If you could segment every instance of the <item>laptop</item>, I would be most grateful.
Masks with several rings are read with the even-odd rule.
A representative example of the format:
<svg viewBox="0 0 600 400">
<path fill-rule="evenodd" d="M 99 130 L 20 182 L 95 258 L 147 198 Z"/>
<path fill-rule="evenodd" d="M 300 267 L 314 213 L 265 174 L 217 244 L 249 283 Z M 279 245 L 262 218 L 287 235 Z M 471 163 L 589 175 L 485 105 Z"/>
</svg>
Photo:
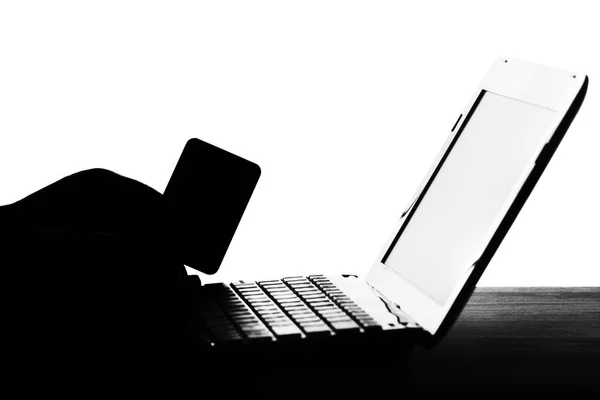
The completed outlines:
<svg viewBox="0 0 600 400">
<path fill-rule="evenodd" d="M 583 102 L 588 84 L 588 76 L 512 58 L 500 58 L 494 62 L 451 128 L 446 142 L 366 275 L 328 275 L 292 276 L 262 281 L 241 281 L 201 285 L 198 281 L 190 286 L 190 332 L 198 347 L 208 352 L 228 351 L 232 354 L 251 349 L 270 349 L 276 352 L 292 347 L 313 346 L 330 349 L 341 342 L 346 350 L 354 343 L 390 343 L 410 347 L 417 343 L 424 346 L 434 346 L 447 334 L 471 295 L 479 279 L 541 175 Z M 163 196 L 176 250 L 185 265 L 207 274 L 217 272 L 260 176 L 260 167 L 255 163 L 195 138 L 187 142 Z"/>
</svg>

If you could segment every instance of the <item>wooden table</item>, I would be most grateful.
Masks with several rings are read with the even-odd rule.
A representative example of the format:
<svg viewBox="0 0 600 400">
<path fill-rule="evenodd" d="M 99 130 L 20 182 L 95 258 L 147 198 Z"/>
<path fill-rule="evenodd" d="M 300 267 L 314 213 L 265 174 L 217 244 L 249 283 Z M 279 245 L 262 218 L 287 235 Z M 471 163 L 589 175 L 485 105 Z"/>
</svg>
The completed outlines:
<svg viewBox="0 0 600 400">
<path fill-rule="evenodd" d="M 326 391 L 336 398 L 343 394 L 354 397 L 364 395 L 400 398 L 430 394 L 434 398 L 447 398 L 449 394 L 474 395 L 478 398 L 508 398 L 530 396 L 538 398 L 543 394 L 552 398 L 589 398 L 589 392 L 600 394 L 600 288 L 477 288 L 455 325 L 448 334 L 436 347 L 429 349 L 417 346 L 405 357 L 398 357 L 398 350 L 389 344 L 370 343 L 365 352 L 357 351 L 355 346 L 348 347 L 345 361 L 327 355 L 329 349 L 320 349 L 314 356 L 316 362 L 325 367 L 324 372 L 312 381 L 303 376 L 291 374 L 284 368 L 277 379 L 270 370 L 268 376 L 258 375 L 265 385 L 258 384 L 258 390 L 280 393 Z M 374 355 L 368 362 L 357 358 L 357 354 Z M 348 368 L 335 376 L 331 371 L 339 371 L 340 364 Z"/>
<path fill-rule="evenodd" d="M 567 389 L 585 387 L 600 388 L 600 288 L 477 288 L 454 327 L 445 339 L 433 349 L 416 349 L 414 356 L 415 384 L 481 384 L 504 385 L 510 384 L 529 385 L 556 385 Z"/>
</svg>

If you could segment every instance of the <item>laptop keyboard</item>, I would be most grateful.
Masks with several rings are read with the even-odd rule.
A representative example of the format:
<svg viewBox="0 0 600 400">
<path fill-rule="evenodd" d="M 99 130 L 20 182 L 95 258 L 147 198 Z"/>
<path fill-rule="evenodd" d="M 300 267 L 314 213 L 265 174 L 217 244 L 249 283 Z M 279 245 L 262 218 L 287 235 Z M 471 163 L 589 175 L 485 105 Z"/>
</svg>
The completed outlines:
<svg viewBox="0 0 600 400">
<path fill-rule="evenodd" d="M 205 301 L 199 309 L 200 318 L 210 334 L 209 341 L 218 343 L 251 341 L 255 342 L 279 340 L 291 340 L 311 336 L 326 336 L 348 334 L 366 331 L 375 331 L 383 329 L 380 324 L 339 289 L 328 279 L 320 274 L 306 277 L 293 277 L 276 280 L 253 282 L 239 282 L 228 285 L 224 284 L 207 285 Z"/>
</svg>

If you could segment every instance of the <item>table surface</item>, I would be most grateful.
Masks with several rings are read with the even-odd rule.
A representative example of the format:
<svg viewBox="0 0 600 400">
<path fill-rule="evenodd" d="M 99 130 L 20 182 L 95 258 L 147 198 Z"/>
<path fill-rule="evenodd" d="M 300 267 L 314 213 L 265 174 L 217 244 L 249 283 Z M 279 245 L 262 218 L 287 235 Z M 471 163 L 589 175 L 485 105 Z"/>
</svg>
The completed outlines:
<svg viewBox="0 0 600 400">
<path fill-rule="evenodd" d="M 402 352 L 401 347 L 392 349 L 394 343 L 367 343 L 366 352 L 357 351 L 357 346 L 349 347 L 334 357 L 330 354 L 331 348 L 320 349 L 314 357 L 315 363 L 323 366 L 325 372 L 297 375 L 278 365 L 279 376 L 269 369 L 268 378 L 259 369 L 258 390 L 278 393 L 291 391 L 320 391 L 357 396 L 358 392 L 394 394 L 395 397 L 429 393 L 438 397 L 450 394 L 448 385 L 469 385 L 460 394 L 486 395 L 492 393 L 498 396 L 531 395 L 537 397 L 563 395 L 568 398 L 583 396 L 588 399 L 589 392 L 600 392 L 600 287 L 554 288 L 532 287 L 520 288 L 512 287 L 492 288 L 487 287 L 476 289 L 457 321 L 445 338 L 434 347 L 429 349 L 416 345 L 406 357 L 393 356 Z M 301 367 L 300 371 L 314 371 L 314 365 L 310 363 L 309 368 Z"/>
<path fill-rule="evenodd" d="M 477 288 L 455 325 L 444 340 L 432 349 L 417 348 L 414 355 L 415 381 L 419 384 L 517 384 L 600 385 L 600 287 L 555 288 L 531 287 L 523 288 L 503 287 L 499 288 Z"/>
</svg>

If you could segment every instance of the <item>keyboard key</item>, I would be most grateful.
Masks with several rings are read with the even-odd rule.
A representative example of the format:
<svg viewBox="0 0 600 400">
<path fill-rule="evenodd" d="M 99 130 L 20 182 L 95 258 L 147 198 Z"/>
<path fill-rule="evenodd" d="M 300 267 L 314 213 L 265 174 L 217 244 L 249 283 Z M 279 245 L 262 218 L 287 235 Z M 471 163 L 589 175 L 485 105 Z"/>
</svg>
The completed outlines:
<svg viewBox="0 0 600 400">
<path fill-rule="evenodd" d="M 268 342 L 273 340 L 273 338 L 269 331 L 256 331 L 247 333 L 247 337 L 250 341 L 263 343 L 261 342 Z"/>
<path fill-rule="evenodd" d="M 291 277 L 283 278 L 282 281 L 286 283 L 293 283 L 304 282 L 308 282 L 308 281 L 305 277 L 299 276 L 295 276 L 297 277 Z"/>
<path fill-rule="evenodd" d="M 281 313 L 279 314 L 275 314 L 267 315 L 263 317 L 265 322 L 268 324 L 266 325 L 272 326 L 276 323 L 281 322 L 289 323 L 289 319 L 285 314 Z"/>
<path fill-rule="evenodd" d="M 300 291 L 305 290 L 309 290 L 318 291 L 318 288 L 314 287 L 312 284 L 308 283 L 294 283 L 290 284 L 291 289 L 297 292 Z"/>
<path fill-rule="evenodd" d="M 286 339 L 299 338 L 303 335 L 299 328 L 294 325 L 288 325 L 286 326 L 273 326 L 272 329 L 278 339 Z"/>
<path fill-rule="evenodd" d="M 307 300 L 311 299 L 313 300 L 324 299 L 328 299 L 328 297 L 323 293 L 319 291 L 315 291 L 317 292 L 303 293 L 298 293 L 298 297 L 302 298 L 303 300 Z"/>
<path fill-rule="evenodd" d="M 321 315 L 340 314 L 347 315 L 343 311 L 333 305 L 327 304 L 323 304 L 325 305 L 319 305 L 314 307 L 315 311 L 319 314 Z"/>
<path fill-rule="evenodd" d="M 269 313 L 270 312 L 279 311 L 280 309 L 276 305 L 271 303 L 271 304 L 256 305 L 254 308 L 259 314 Z"/>
<path fill-rule="evenodd" d="M 282 306 L 286 311 L 290 311 L 294 309 L 306 309 L 306 306 L 302 303 L 298 303 L 294 302 L 296 303 L 288 303 L 282 304 Z"/>
<path fill-rule="evenodd" d="M 264 290 L 269 293 L 276 293 L 287 292 L 291 292 L 292 290 L 291 288 L 284 284 L 281 285 L 283 286 L 264 286 L 263 289 Z"/>
<path fill-rule="evenodd" d="M 308 322 L 322 322 L 322 319 L 316 315 L 312 314 L 295 314 L 297 315 L 292 315 L 292 317 L 295 321 L 299 323 Z"/>
<path fill-rule="evenodd" d="M 252 318 L 239 318 L 233 319 L 233 323 L 243 329 L 244 327 L 251 326 L 261 323 L 259 319 L 255 317 L 250 317 Z"/>
<path fill-rule="evenodd" d="M 232 285 L 232 288 L 241 292 L 250 292 L 254 290 L 258 289 L 258 286 L 254 284 L 249 284 L 247 285 Z"/>
<path fill-rule="evenodd" d="M 248 303 L 252 306 L 267 305 L 272 303 L 273 302 L 269 299 L 265 297 L 266 298 L 254 299 L 248 299 Z"/>
<path fill-rule="evenodd" d="M 296 280 L 286 281 L 286 284 L 292 287 L 311 287 L 313 286 L 311 282 L 305 279 L 300 279 L 302 280 Z"/>
<path fill-rule="evenodd" d="M 331 325 L 336 333 L 341 333 L 358 332 L 360 328 L 359 327 L 354 321 L 349 321 L 345 322 L 335 322 L 331 323 Z"/>
<path fill-rule="evenodd" d="M 298 322 L 301 327 L 307 326 L 326 325 L 325 322 L 321 319 L 317 317 L 315 318 L 317 319 L 309 319 L 299 320 Z"/>
<path fill-rule="evenodd" d="M 328 316 L 326 319 L 326 321 L 330 323 L 339 322 L 353 322 L 353 320 L 351 318 L 344 314 L 337 314 L 339 315 Z"/>
<path fill-rule="evenodd" d="M 297 307 L 299 308 L 286 309 L 286 312 L 291 315 L 295 317 L 310 315 L 311 316 L 317 316 L 317 314 L 312 310 L 306 307 Z"/>
<path fill-rule="evenodd" d="M 249 333 L 256 332 L 264 332 L 268 333 L 269 332 L 265 326 L 261 323 L 246 323 L 248 324 L 243 324 L 239 325 L 240 330 L 245 334 L 248 335 Z"/>
<path fill-rule="evenodd" d="M 270 285 L 282 285 L 282 281 L 280 280 L 267 280 L 263 281 L 259 281 L 258 284 L 263 286 Z"/>
<path fill-rule="evenodd" d="M 249 297 L 258 296 L 264 295 L 264 293 L 261 289 L 257 287 L 249 290 L 237 289 L 235 293 L 236 295 L 237 296 L 245 302 Z"/>
<path fill-rule="evenodd" d="M 332 333 L 330 329 L 324 324 L 319 324 L 321 325 L 305 326 L 302 327 L 307 337 L 314 336 L 330 336 Z"/>
<path fill-rule="evenodd" d="M 294 323 L 289 320 L 282 320 L 280 321 L 276 321 L 270 322 L 268 323 L 269 327 L 273 328 L 278 327 L 283 327 L 296 326 Z"/>
<path fill-rule="evenodd" d="M 311 306 L 316 308 L 319 307 L 329 306 L 333 306 L 333 303 L 327 299 L 319 298 L 315 299 L 307 299 L 306 302 Z"/>
<path fill-rule="evenodd" d="M 288 314 L 293 315 L 301 315 L 306 314 L 315 315 L 315 314 L 312 310 L 307 307 L 303 305 L 302 305 L 298 307 L 284 307 L 284 309 Z"/>
<path fill-rule="evenodd" d="M 360 321 L 361 324 L 363 329 L 366 331 L 378 331 L 382 330 L 382 326 L 375 321 L 373 320 L 369 321 Z"/>
<path fill-rule="evenodd" d="M 301 288 L 296 287 L 292 287 L 293 292 L 298 296 L 301 297 L 317 294 L 322 294 L 322 292 L 317 289 L 313 287 L 299 287 Z"/>
<path fill-rule="evenodd" d="M 278 303 L 285 304 L 294 304 L 296 303 L 303 304 L 302 300 L 296 297 L 292 298 L 277 299 Z"/>
<path fill-rule="evenodd" d="M 253 292 L 249 293 L 239 292 L 241 293 L 243 298 L 247 301 L 251 300 L 264 299 L 268 298 L 268 297 L 265 293 L 261 292 Z"/>
<path fill-rule="evenodd" d="M 269 293 L 269 295 L 275 299 L 287 299 L 296 298 L 297 300 L 298 296 L 296 294 L 290 291 L 286 291 L 288 292 Z"/>
<path fill-rule="evenodd" d="M 308 318 L 298 318 L 294 320 L 301 326 L 299 327 L 318 325 L 325 325 L 325 324 L 320 318 L 316 317 L 312 317 Z"/>
<path fill-rule="evenodd" d="M 298 297 L 295 293 L 290 290 L 281 290 L 279 291 L 267 291 L 267 292 L 271 297 L 276 298 L 285 298 Z"/>
</svg>

